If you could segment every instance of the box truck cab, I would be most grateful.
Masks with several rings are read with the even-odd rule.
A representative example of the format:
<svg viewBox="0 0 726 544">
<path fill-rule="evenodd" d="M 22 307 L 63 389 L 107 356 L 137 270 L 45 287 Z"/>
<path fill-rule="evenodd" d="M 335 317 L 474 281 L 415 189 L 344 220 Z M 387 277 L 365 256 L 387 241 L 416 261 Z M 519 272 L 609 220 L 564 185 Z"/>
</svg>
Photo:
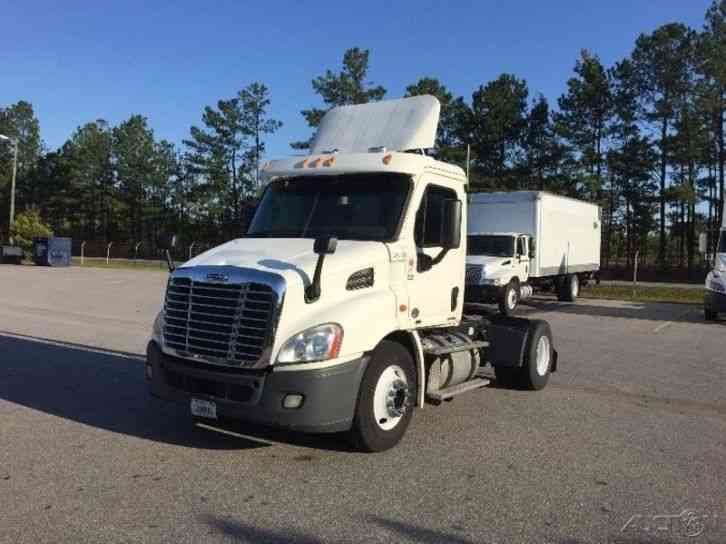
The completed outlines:
<svg viewBox="0 0 726 544">
<path fill-rule="evenodd" d="M 599 207 L 589 203 L 540 191 L 518 191 L 514 192 L 476 193 L 470 194 L 466 279 L 466 298 L 472 302 L 498 302 L 501 313 L 509 315 L 514 312 L 519 302 L 530 297 L 535 290 L 554 290 L 560 301 L 576 301 L 581 286 L 600 268 L 601 227 Z"/>
<path fill-rule="evenodd" d="M 228 242 L 193 259 L 171 273 L 163 309 L 157 317 L 148 350 L 146 373 L 153 395 L 186 403 L 193 416 L 208 418 L 231 417 L 264 424 L 310 432 L 347 432 L 359 448 L 375 452 L 395 446 L 406 430 L 415 407 L 438 403 L 490 383 L 479 371 L 491 363 L 500 382 L 541 390 L 558 363 L 549 326 L 543 321 L 468 318 L 463 315 L 466 244 L 466 176 L 461 168 L 434 160 L 421 151 L 433 146 L 440 107 L 435 97 L 420 97 L 332 109 L 323 119 L 308 156 L 272 161 L 263 168 L 268 183 L 245 237 Z"/>
<path fill-rule="evenodd" d="M 722 224 L 714 258 L 714 265 L 712 270 L 708 274 L 705 281 L 704 308 L 705 318 L 708 320 L 716 320 L 719 313 L 726 313 L 726 220 L 722 220 Z"/>
</svg>

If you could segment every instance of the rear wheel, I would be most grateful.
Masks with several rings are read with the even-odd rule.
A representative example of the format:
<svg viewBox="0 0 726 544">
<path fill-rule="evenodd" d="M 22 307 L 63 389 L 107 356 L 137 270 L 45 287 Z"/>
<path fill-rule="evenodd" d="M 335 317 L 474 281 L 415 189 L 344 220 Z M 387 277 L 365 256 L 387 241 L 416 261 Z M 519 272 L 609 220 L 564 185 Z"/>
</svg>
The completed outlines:
<svg viewBox="0 0 726 544">
<path fill-rule="evenodd" d="M 510 282 L 504 289 L 499 302 L 499 309 L 502 314 L 506 316 L 512 315 L 515 311 L 519 301 L 519 285 L 515 282 Z"/>
<path fill-rule="evenodd" d="M 540 320 L 531 320 L 530 328 L 525 349 L 525 357 L 521 367 L 505 367 L 495 368 L 495 374 L 498 383 L 506 387 L 515 387 L 532 390 L 542 390 L 548 382 L 553 366 L 555 352 L 553 346 L 551 330 L 547 322 Z"/>
<path fill-rule="evenodd" d="M 367 452 L 377 452 L 389 449 L 396 445 L 404 435 L 411 419 L 416 397 L 416 369 L 409 351 L 397 343 L 383 340 L 375 350 L 362 379 L 352 428 L 350 434 L 354 446 Z"/>
<path fill-rule="evenodd" d="M 566 276 L 560 285 L 560 289 L 558 295 L 559 301 L 572 302 L 576 301 L 580 291 L 580 286 L 579 277 L 575 274 Z"/>
</svg>

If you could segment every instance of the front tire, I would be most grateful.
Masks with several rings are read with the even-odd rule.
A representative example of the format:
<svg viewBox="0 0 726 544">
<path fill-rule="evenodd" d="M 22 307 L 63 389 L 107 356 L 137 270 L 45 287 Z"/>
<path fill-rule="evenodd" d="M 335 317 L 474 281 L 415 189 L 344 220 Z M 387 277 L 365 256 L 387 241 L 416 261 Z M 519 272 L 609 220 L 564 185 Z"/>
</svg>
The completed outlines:
<svg viewBox="0 0 726 544">
<path fill-rule="evenodd" d="M 354 420 L 350 433 L 351 441 L 356 448 L 369 452 L 378 452 L 387 450 L 398 444 L 406 431 L 411 419 L 416 400 L 416 367 L 409 351 L 398 343 L 384 340 L 376 348 L 365 371 L 360 387 Z"/>
<path fill-rule="evenodd" d="M 503 291 L 502 296 L 499 302 L 499 309 L 502 314 L 506 316 L 510 316 L 513 315 L 516 309 L 520 298 L 519 293 L 519 286 L 515 282 L 511 282 L 506 285 Z"/>
</svg>

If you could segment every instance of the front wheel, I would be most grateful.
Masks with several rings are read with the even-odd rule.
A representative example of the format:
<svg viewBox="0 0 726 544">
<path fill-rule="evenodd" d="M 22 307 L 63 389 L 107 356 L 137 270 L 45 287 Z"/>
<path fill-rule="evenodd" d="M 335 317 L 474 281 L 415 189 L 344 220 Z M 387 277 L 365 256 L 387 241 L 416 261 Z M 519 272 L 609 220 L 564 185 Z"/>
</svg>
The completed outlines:
<svg viewBox="0 0 726 544">
<path fill-rule="evenodd" d="M 519 287 L 515 282 L 511 282 L 505 286 L 499 302 L 499 310 L 503 315 L 508 316 L 514 314 L 519 301 Z"/>
<path fill-rule="evenodd" d="M 416 400 L 416 369 L 411 355 L 407 349 L 395 342 L 383 340 L 375 350 L 362 379 L 353 424 L 350 435 L 354 446 L 364 451 L 379 452 L 392 448 L 399 442 L 405 433 L 411 419 Z"/>
</svg>

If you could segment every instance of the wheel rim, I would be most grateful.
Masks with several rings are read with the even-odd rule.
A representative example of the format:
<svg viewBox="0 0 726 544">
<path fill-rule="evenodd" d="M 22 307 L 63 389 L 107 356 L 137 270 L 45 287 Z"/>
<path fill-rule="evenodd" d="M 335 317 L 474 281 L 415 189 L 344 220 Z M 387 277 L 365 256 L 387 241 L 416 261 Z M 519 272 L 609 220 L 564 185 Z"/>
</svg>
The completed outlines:
<svg viewBox="0 0 726 544">
<path fill-rule="evenodd" d="M 540 376 L 544 376 L 548 372 L 550 364 L 550 354 L 551 356 L 550 342 L 548 337 L 543 335 L 539 339 L 537 343 L 536 354 L 536 368 L 537 372 Z"/>
<path fill-rule="evenodd" d="M 377 426 L 385 431 L 389 431 L 398 425 L 405 414 L 408 407 L 408 383 L 406 375 L 402 368 L 396 365 L 390 365 L 380 375 L 374 392 L 373 407 L 374 416 Z"/>
<path fill-rule="evenodd" d="M 514 309 L 516 305 L 517 299 L 517 294 L 515 289 L 511 288 L 508 292 L 507 297 L 507 305 L 509 309 Z"/>
<path fill-rule="evenodd" d="M 572 298 L 576 298 L 578 296 L 579 292 L 579 282 L 577 276 L 573 276 L 572 280 L 571 281 L 571 292 Z"/>
</svg>

